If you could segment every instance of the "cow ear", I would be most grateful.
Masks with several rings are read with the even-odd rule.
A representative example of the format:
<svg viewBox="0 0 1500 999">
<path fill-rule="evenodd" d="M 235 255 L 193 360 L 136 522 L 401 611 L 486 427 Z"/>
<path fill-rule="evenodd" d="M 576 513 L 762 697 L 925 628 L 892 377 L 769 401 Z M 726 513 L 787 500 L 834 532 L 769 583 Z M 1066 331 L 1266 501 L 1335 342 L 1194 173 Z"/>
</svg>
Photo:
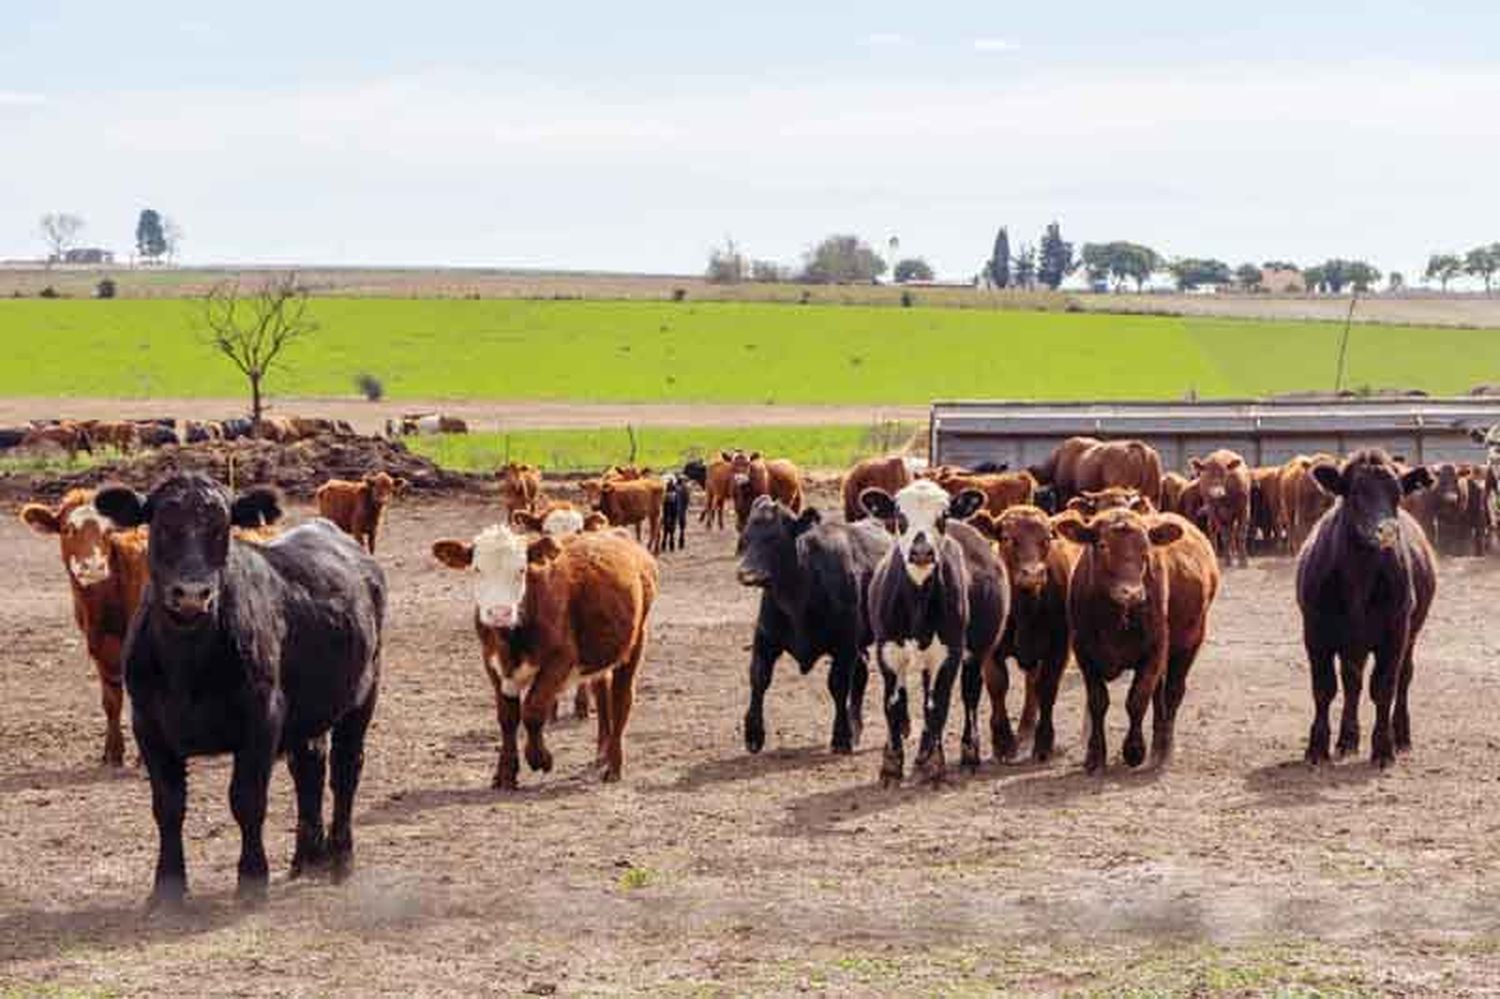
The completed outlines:
<svg viewBox="0 0 1500 999">
<path fill-rule="evenodd" d="M 587 533 L 601 531 L 609 527 L 609 520 L 604 514 L 597 512 L 591 512 L 584 519 L 582 531 Z"/>
<path fill-rule="evenodd" d="M 1400 481 L 1403 493 L 1407 495 L 1433 486 L 1435 481 L 1429 470 L 1424 466 L 1418 466 L 1401 477 Z"/>
<path fill-rule="evenodd" d="M 754 451 L 749 455 L 748 460 L 753 462 L 761 459 L 761 453 L 758 451 Z"/>
<path fill-rule="evenodd" d="M 792 528 L 792 533 L 794 537 L 798 536 L 810 530 L 821 522 L 821 513 L 815 508 L 809 507 L 803 511 L 794 522 Z"/>
<path fill-rule="evenodd" d="M 963 490 L 951 499 L 947 511 L 947 517 L 954 519 L 963 520 L 984 507 L 987 500 L 985 493 L 977 489 L 970 488 Z"/>
<path fill-rule="evenodd" d="M 870 516 L 883 521 L 893 520 L 897 513 L 897 505 L 889 493 L 878 487 L 868 487 L 861 492 L 859 498 L 861 506 Z"/>
<path fill-rule="evenodd" d="M 732 462 L 733 458 L 730 452 L 726 450 L 721 450 L 719 453 L 719 458 L 725 462 Z"/>
<path fill-rule="evenodd" d="M 1097 530 L 1093 527 L 1074 517 L 1061 517 L 1053 522 L 1054 531 L 1064 539 L 1079 545 L 1087 546 L 1095 544 L 1099 537 Z"/>
<path fill-rule="evenodd" d="M 1090 518 L 1097 512 L 1094 503 L 1094 501 L 1085 496 L 1080 495 L 1070 499 L 1065 506 L 1065 510 L 1076 512 Z"/>
<path fill-rule="evenodd" d="M 1469 433 L 1470 440 L 1478 444 L 1486 444 L 1488 434 L 1486 430 L 1478 428 L 1470 428 Z"/>
<path fill-rule="evenodd" d="M 279 493 L 274 489 L 262 486 L 249 489 L 241 493 L 233 502 L 230 509 L 230 519 L 232 526 L 247 528 L 269 526 L 279 521 L 282 515 Z"/>
<path fill-rule="evenodd" d="M 1315 482 L 1328 494 L 1336 496 L 1346 495 L 1347 487 L 1342 471 L 1330 463 L 1320 463 L 1313 466 L 1310 471 Z"/>
<path fill-rule="evenodd" d="M 1181 539 L 1184 533 L 1181 525 L 1171 520 L 1163 520 L 1151 526 L 1148 532 L 1149 538 L 1153 546 L 1163 546 L 1171 544 Z"/>
<path fill-rule="evenodd" d="M 23 507 L 19 514 L 20 519 L 34 532 L 45 535 L 54 535 L 60 533 L 60 523 L 56 513 L 49 508 L 40 504 L 32 503 Z"/>
<path fill-rule="evenodd" d="M 1197 456 L 1189 459 L 1189 465 L 1194 473 L 1201 473 L 1203 463 Z"/>
<path fill-rule="evenodd" d="M 543 519 L 525 510 L 515 510 L 511 516 L 511 525 L 527 532 L 540 533 L 543 528 Z"/>
<path fill-rule="evenodd" d="M 149 499 L 136 491 L 124 486 L 112 486 L 99 490 L 95 497 L 94 504 L 95 508 L 119 528 L 129 528 L 148 523 L 150 518 Z"/>
<path fill-rule="evenodd" d="M 562 545 L 553 536 L 543 536 L 529 545 L 527 549 L 527 562 L 532 565 L 542 565 L 555 559 L 562 553 Z"/>
<path fill-rule="evenodd" d="M 1144 495 L 1137 493 L 1133 497 L 1129 506 L 1130 509 L 1138 513 L 1145 514 L 1153 514 L 1158 512 L 1154 504 Z"/>
<path fill-rule="evenodd" d="M 993 540 L 997 541 L 1001 540 L 1003 532 L 998 519 L 986 510 L 981 509 L 973 513 L 966 521 L 980 533 Z"/>
<path fill-rule="evenodd" d="M 432 554 L 445 566 L 455 569 L 467 569 L 472 565 L 473 557 L 473 545 L 469 543 L 450 539 L 444 539 L 432 543 Z"/>
<path fill-rule="evenodd" d="M 1227 468 L 1230 470 L 1234 470 L 1240 468 L 1243 464 L 1242 458 L 1236 456 L 1227 463 Z"/>
</svg>

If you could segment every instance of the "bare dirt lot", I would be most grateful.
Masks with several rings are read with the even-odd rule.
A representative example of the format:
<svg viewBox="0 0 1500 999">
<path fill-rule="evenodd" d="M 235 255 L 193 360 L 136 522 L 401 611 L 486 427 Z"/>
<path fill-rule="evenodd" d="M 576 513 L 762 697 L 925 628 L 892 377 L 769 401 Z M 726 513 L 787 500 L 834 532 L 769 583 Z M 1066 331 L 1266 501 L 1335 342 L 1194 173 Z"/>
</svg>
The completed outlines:
<svg viewBox="0 0 1500 999">
<path fill-rule="evenodd" d="M 385 680 L 356 811 L 358 870 L 348 885 L 286 881 L 293 823 L 291 781 L 278 769 L 266 835 L 274 871 L 269 905 L 247 912 L 232 900 L 239 835 L 227 809 L 225 761 L 194 763 L 188 824 L 189 910 L 184 916 L 141 915 L 156 849 L 147 782 L 137 771 L 112 776 L 94 762 L 103 735 L 95 682 L 73 625 L 57 550 L 0 508 L 0 772 L 0 994 L 766 994 L 1095 993 L 1256 993 L 1284 988 L 1448 996 L 1500 991 L 1500 835 L 1495 631 L 1488 626 L 1500 579 L 1488 563 L 1449 562 L 1419 659 L 1413 693 L 1415 753 L 1381 775 L 1361 756 L 1313 773 L 1300 763 L 1310 706 L 1286 559 L 1229 572 L 1210 641 L 1192 677 L 1171 768 L 1128 773 L 1118 762 L 1123 687 L 1113 691 L 1110 771 L 1100 780 L 1080 772 L 1081 685 L 1071 672 L 1059 702 L 1061 757 L 1048 766 L 992 764 L 941 789 L 880 790 L 875 782 L 884 727 L 873 682 L 863 749 L 850 758 L 826 752 L 831 715 L 821 669 L 803 678 L 785 661 L 768 698 L 768 751 L 752 758 L 740 743 L 754 595 L 734 584 L 731 537 L 691 532 L 687 553 L 667 555 L 621 784 L 589 780 L 593 723 L 556 726 L 552 775 L 523 772 L 520 793 L 490 790 L 497 735 L 490 689 L 479 668 L 465 583 L 427 554 L 433 538 L 473 533 L 495 516 L 483 502 L 450 500 L 394 508 L 380 558 L 393 584 Z"/>
</svg>

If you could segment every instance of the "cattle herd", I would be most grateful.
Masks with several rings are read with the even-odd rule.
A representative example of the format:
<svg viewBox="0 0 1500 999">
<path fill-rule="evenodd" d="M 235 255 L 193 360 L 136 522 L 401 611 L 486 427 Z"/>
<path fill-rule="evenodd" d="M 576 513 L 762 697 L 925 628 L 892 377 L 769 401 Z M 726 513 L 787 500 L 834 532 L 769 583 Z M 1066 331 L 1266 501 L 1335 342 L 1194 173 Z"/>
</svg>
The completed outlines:
<svg viewBox="0 0 1500 999">
<path fill-rule="evenodd" d="M 663 551 L 683 549 L 693 483 L 705 496 L 698 521 L 721 531 L 733 510 L 738 582 L 761 592 L 751 640 L 744 746 L 754 754 L 766 745 L 765 700 L 778 659 L 789 654 L 805 673 L 827 658 L 834 753 L 851 753 L 861 740 L 871 663 L 878 672 L 886 737 L 878 778 L 886 786 L 905 779 L 907 736 L 915 734 L 914 776 L 932 784 L 944 780 L 946 726 L 955 685 L 963 708 L 959 767 L 981 764 L 981 699 L 988 694 L 990 755 L 1047 762 L 1055 752 L 1054 709 L 1070 656 L 1084 679 L 1088 726 L 1084 769 L 1102 772 L 1111 682 L 1129 672 L 1122 761 L 1132 768 L 1146 761 L 1145 715 L 1151 710 L 1151 757 L 1164 763 L 1173 751 L 1175 723 L 1227 566 L 1244 565 L 1254 552 L 1293 552 L 1314 706 L 1305 759 L 1317 764 L 1330 758 L 1329 708 L 1342 679 L 1344 699 L 1336 752 L 1357 752 L 1364 663 L 1373 655 L 1371 760 L 1382 767 L 1412 745 L 1408 701 L 1414 646 L 1436 592 L 1434 544 L 1447 553 L 1488 551 L 1496 490 L 1491 464 L 1411 467 L 1379 450 L 1295 458 L 1275 468 L 1252 468 L 1236 452 L 1216 449 L 1190 461 L 1191 477 L 1167 470 L 1146 443 L 1072 438 L 1031 468 L 933 466 L 901 455 L 862 461 L 842 477 L 842 518 L 827 518 L 806 503 L 802 474 L 793 463 L 731 449 L 667 474 L 616 466 L 580 484 L 581 505 L 548 496 L 540 468 L 512 462 L 499 469 L 497 521 L 473 537 L 434 539 L 432 557 L 469 578 L 480 661 L 493 686 L 501 739 L 493 786 L 516 788 L 522 753 L 533 772 L 553 767 L 544 734 L 563 692 L 576 687 L 575 712 L 597 716 L 597 775 L 618 781 Z M 272 764 L 284 754 L 296 789 L 298 819 L 292 876 L 322 868 L 341 878 L 353 863 L 352 809 L 379 684 L 388 585 L 374 556 L 382 520 L 407 483 L 379 471 L 356 481 L 329 480 L 316 491 L 319 519 L 283 531 L 279 496 L 264 487 L 232 492 L 204 475 L 173 475 L 146 495 L 121 486 L 69 492 L 57 505 L 27 504 L 20 517 L 35 532 L 58 537 L 78 624 L 101 682 L 107 764 L 125 762 L 121 715 L 129 693 L 133 732 L 150 784 L 160 843 L 152 901 L 174 905 L 187 890 L 182 835 L 188 757 L 232 753 L 231 810 L 241 830 L 240 894 L 263 897 L 269 872 L 261 833 Z M 140 423 L 56 424 L 25 431 L 130 447 Z M 1007 702 L 1013 660 L 1025 690 L 1015 726 Z M 344 432 L 289 420 L 275 432 Z M 1500 465 L 1500 434 L 1475 433 Z M 323 784 L 331 786 L 334 813 L 324 830 Z"/>
</svg>

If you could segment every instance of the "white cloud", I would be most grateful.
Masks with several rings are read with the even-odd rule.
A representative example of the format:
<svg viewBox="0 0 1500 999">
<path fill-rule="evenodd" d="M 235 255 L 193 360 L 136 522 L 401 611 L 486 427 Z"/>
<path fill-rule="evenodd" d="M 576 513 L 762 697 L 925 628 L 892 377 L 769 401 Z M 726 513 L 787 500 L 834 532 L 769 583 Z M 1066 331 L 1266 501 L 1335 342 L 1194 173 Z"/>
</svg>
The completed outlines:
<svg viewBox="0 0 1500 999">
<path fill-rule="evenodd" d="M 860 40 L 860 44 L 866 47 L 876 48 L 881 47 L 892 47 L 905 44 L 908 40 L 904 35 L 894 32 L 877 32 L 866 35 Z"/>
<path fill-rule="evenodd" d="M 1018 42 L 1004 38 L 987 37 L 975 39 L 972 46 L 976 51 L 985 52 L 1006 52 L 1017 51 L 1020 47 Z"/>
<path fill-rule="evenodd" d="M 0 90 L 0 107 L 11 106 L 36 106 L 45 103 L 46 99 L 43 95 L 35 93 L 8 91 Z"/>
</svg>

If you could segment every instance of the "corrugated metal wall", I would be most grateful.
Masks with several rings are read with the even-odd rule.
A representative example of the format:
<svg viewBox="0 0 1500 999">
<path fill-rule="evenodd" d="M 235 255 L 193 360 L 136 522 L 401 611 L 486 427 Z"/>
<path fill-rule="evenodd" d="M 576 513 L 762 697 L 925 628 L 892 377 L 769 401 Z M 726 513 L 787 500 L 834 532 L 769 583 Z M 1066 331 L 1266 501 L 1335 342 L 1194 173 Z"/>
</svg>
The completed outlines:
<svg viewBox="0 0 1500 999">
<path fill-rule="evenodd" d="M 1014 468 L 1041 462 L 1065 438 L 1081 434 L 1107 439 L 1138 438 L 1158 449 L 1168 470 L 1187 471 L 1188 459 L 1225 447 L 1239 452 L 1253 465 L 1280 464 L 1296 454 L 1323 452 L 1341 456 L 1359 448 L 1378 446 L 1413 463 L 1484 460 L 1484 449 L 1470 440 L 1468 430 L 1500 424 L 1500 399 L 1420 399 L 1351 399 L 1308 401 L 1262 401 L 1070 403 L 937 402 L 931 407 L 931 453 L 934 463 L 972 465 L 985 461 L 1004 461 Z"/>
</svg>

